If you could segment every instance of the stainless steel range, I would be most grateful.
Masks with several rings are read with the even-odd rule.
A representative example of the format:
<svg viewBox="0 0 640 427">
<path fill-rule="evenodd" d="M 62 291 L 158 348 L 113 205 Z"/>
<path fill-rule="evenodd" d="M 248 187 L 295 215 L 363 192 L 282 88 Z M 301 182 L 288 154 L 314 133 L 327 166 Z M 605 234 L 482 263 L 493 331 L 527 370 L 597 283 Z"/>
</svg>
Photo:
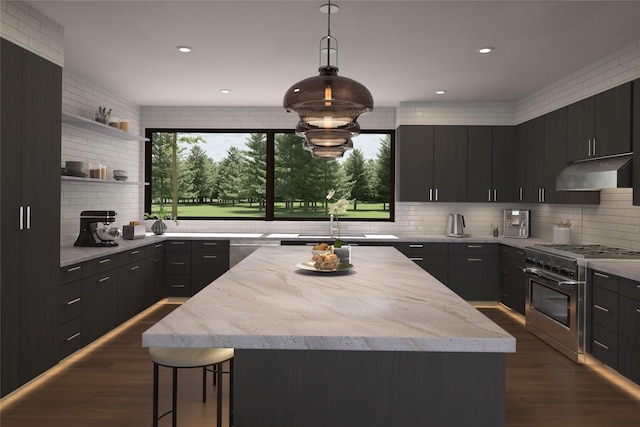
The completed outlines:
<svg viewBox="0 0 640 427">
<path fill-rule="evenodd" d="M 587 289 L 585 266 L 577 260 L 588 258 L 608 258 L 612 259 L 629 258 L 640 258 L 640 252 L 626 249 L 599 245 L 536 245 L 525 249 L 527 267 L 524 269 L 528 276 L 525 306 L 526 327 L 531 332 L 565 355 L 578 363 L 584 363 Z"/>
</svg>

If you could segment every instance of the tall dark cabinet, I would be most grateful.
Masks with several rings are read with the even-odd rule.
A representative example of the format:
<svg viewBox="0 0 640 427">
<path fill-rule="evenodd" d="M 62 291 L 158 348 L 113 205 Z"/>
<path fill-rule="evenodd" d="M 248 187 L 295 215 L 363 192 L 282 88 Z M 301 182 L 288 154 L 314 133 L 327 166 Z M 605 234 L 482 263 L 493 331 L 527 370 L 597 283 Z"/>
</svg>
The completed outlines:
<svg viewBox="0 0 640 427">
<path fill-rule="evenodd" d="M 0 290 L 1 334 L 1 386 L 0 394 L 4 396 L 57 363 L 56 322 L 55 302 L 57 297 L 59 267 L 60 181 L 59 163 L 61 140 L 61 105 L 62 71 L 60 67 L 1 38 L 1 123 L 0 130 L 1 152 L 0 186 L 2 201 L 0 210 L 1 244 L 1 286 Z"/>
<path fill-rule="evenodd" d="M 633 102 L 632 103 L 632 147 L 634 154 L 633 165 L 635 165 L 635 170 L 632 175 L 633 177 L 633 204 L 637 206 L 640 205 L 640 167 L 636 165 L 640 165 L 640 79 L 636 79 L 632 85 Z"/>
</svg>

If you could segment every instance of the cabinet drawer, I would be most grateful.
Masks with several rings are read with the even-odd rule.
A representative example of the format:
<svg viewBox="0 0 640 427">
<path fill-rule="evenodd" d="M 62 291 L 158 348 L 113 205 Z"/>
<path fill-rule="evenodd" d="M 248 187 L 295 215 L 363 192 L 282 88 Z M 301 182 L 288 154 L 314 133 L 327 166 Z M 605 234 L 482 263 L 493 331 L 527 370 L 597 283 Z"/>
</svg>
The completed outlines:
<svg viewBox="0 0 640 427">
<path fill-rule="evenodd" d="M 83 267 L 82 277 L 88 277 L 99 274 L 103 273 L 111 269 L 117 268 L 118 266 L 117 254 L 113 254 L 115 255 L 100 257 L 83 263 Z"/>
<path fill-rule="evenodd" d="M 68 356 L 78 350 L 82 347 L 81 330 L 81 317 L 77 317 L 58 326 L 58 355 L 60 360 Z"/>
<path fill-rule="evenodd" d="M 57 319 L 59 325 L 81 315 L 81 281 L 79 280 L 60 287 L 58 311 L 57 314 Z"/>
<path fill-rule="evenodd" d="M 593 323 L 604 327 L 612 331 L 617 332 L 618 330 L 618 294 L 598 287 L 593 287 Z"/>
<path fill-rule="evenodd" d="M 82 275 L 82 264 L 77 264 L 59 268 L 60 269 L 59 284 L 63 285 L 64 284 L 72 282 L 81 279 Z"/>
<path fill-rule="evenodd" d="M 121 266 L 136 262 L 139 262 L 147 256 L 146 247 L 139 247 L 135 248 L 122 252 L 118 253 L 118 265 Z"/>
<path fill-rule="evenodd" d="M 511 248 L 511 259 L 520 264 L 524 264 L 526 259 L 525 252 L 523 249 L 515 248 Z"/>
<path fill-rule="evenodd" d="M 640 283 L 626 278 L 620 278 L 619 283 L 619 294 L 630 298 L 635 300 L 640 301 Z"/>
<path fill-rule="evenodd" d="M 394 247 L 407 256 L 427 255 L 432 254 L 448 254 L 448 243 L 432 243 L 410 242 L 400 242 L 398 243 L 394 243 Z"/>
<path fill-rule="evenodd" d="M 191 275 L 191 252 L 169 252 L 166 256 L 166 273 L 169 275 Z"/>
<path fill-rule="evenodd" d="M 191 297 L 191 275 L 171 275 L 167 276 L 166 285 L 166 296 L 183 297 Z"/>
<path fill-rule="evenodd" d="M 169 252 L 190 252 L 192 247 L 192 242 L 189 240 L 169 240 L 165 242 L 166 244 L 166 250 Z"/>
<path fill-rule="evenodd" d="M 229 241 L 224 240 L 216 241 L 211 241 L 194 240 L 192 243 L 192 252 L 225 252 L 229 251 Z"/>
<path fill-rule="evenodd" d="M 495 244 L 477 243 L 451 243 L 448 248 L 449 254 L 456 255 L 460 254 L 479 255 L 492 255 L 499 256 L 499 245 Z"/>
<path fill-rule="evenodd" d="M 598 325 L 594 325 L 593 331 L 592 348 L 592 352 L 593 356 L 614 369 L 617 369 L 618 363 L 618 334 Z"/>
<path fill-rule="evenodd" d="M 157 242 L 151 245 L 146 246 L 146 249 L 147 257 L 151 257 L 156 255 L 163 254 L 165 251 L 166 246 L 166 242 L 162 241 L 164 242 Z"/>
<path fill-rule="evenodd" d="M 592 274 L 593 278 L 593 286 L 603 288 L 613 292 L 618 292 L 618 276 L 613 275 L 593 270 Z"/>
</svg>

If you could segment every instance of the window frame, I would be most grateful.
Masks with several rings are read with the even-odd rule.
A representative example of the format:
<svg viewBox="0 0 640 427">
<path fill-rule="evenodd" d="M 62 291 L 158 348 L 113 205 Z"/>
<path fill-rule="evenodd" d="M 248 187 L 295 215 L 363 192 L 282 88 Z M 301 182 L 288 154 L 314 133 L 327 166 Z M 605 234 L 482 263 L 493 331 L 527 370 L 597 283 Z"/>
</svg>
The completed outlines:
<svg viewBox="0 0 640 427">
<path fill-rule="evenodd" d="M 264 221 L 313 221 L 324 220 L 327 216 L 309 217 L 288 217 L 274 216 L 275 196 L 275 134 L 287 133 L 292 134 L 296 132 L 291 129 L 262 129 L 196 128 L 145 128 L 145 135 L 146 139 L 144 149 L 144 181 L 149 185 L 145 185 L 144 198 L 144 212 L 151 212 L 152 200 L 152 190 L 151 185 L 152 169 L 151 148 L 153 133 L 261 133 L 266 135 L 266 194 L 265 216 L 261 218 L 251 217 L 187 217 L 179 216 L 179 220 L 199 220 L 206 221 L 229 220 Z M 395 216 L 395 130 L 377 129 L 373 130 L 363 130 L 359 134 L 388 134 L 390 138 L 390 162 L 389 219 L 341 218 L 340 221 L 367 222 L 395 222 Z"/>
</svg>

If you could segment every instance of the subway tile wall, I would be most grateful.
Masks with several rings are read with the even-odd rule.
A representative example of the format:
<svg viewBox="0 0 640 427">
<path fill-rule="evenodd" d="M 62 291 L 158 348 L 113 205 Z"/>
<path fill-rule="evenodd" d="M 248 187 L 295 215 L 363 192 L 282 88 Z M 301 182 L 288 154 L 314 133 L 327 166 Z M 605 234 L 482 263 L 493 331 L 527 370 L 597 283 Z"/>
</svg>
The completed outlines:
<svg viewBox="0 0 640 427">
<path fill-rule="evenodd" d="M 118 214 L 115 226 L 119 227 L 128 224 L 130 220 L 141 220 L 143 216 L 144 185 L 135 183 L 142 183 L 144 179 L 143 173 L 144 143 L 136 141 L 123 141 L 72 126 L 63 124 L 62 129 L 61 168 L 68 160 L 83 161 L 87 164 L 98 163 L 107 165 L 107 178 L 112 179 L 113 169 L 127 170 L 128 176 L 127 184 L 62 181 L 61 188 L 61 245 L 72 245 L 79 233 L 79 215 L 84 210 L 115 210 Z M 130 121 L 130 132 L 140 134 L 140 118 L 139 107 L 106 91 L 93 83 L 67 70 L 63 70 L 62 112 L 92 119 L 99 105 L 112 109 L 111 120 L 126 120 Z"/>
<path fill-rule="evenodd" d="M 33 7 L 22 1 L 10 0 L 0 0 L 0 36 L 27 50 L 35 53 L 62 67 L 64 63 L 64 28 Z"/>
</svg>

